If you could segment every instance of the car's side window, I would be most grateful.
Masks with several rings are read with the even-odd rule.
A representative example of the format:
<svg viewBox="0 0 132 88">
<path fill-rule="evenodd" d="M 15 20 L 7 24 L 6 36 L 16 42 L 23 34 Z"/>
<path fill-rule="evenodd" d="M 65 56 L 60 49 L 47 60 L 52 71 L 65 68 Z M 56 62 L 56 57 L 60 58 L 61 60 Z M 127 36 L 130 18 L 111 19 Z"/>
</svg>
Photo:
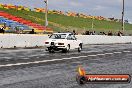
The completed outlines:
<svg viewBox="0 0 132 88">
<path fill-rule="evenodd" d="M 67 40 L 76 40 L 75 36 L 70 34 L 70 35 L 67 36 Z"/>
<path fill-rule="evenodd" d="M 68 35 L 67 38 L 67 40 L 72 40 L 72 39 L 71 35 Z"/>
<path fill-rule="evenodd" d="M 76 40 L 75 36 L 73 35 L 71 35 L 72 39 L 72 40 Z"/>
</svg>

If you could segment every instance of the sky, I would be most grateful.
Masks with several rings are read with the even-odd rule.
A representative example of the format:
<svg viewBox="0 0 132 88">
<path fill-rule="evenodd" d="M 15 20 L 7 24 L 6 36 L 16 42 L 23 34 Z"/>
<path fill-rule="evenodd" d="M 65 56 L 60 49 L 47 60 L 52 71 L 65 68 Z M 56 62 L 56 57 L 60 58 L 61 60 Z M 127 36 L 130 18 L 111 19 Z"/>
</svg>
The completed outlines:
<svg viewBox="0 0 132 88">
<path fill-rule="evenodd" d="M 114 17 L 120 19 L 121 19 L 122 15 L 121 12 L 122 14 L 122 1 L 124 0 L 48 0 L 48 8 L 52 10 L 54 9 L 55 10 L 67 11 L 71 11 L 75 12 L 84 13 L 90 15 L 99 16 L 108 17 L 106 18 L 110 17 Z M 0 3 L 4 4 L 8 4 L 21 5 L 26 6 L 32 8 L 39 7 L 37 8 L 41 7 L 39 8 L 45 8 L 45 5 L 44 0 L 0 0 Z M 125 0 L 125 20 L 127 20 L 132 23 L 132 0 Z"/>
</svg>

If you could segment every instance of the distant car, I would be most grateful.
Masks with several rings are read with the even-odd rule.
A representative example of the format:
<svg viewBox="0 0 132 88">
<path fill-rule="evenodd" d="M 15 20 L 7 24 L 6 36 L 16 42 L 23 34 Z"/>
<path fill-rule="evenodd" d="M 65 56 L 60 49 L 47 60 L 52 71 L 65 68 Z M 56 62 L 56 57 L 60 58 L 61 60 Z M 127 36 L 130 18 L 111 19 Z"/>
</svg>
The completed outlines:
<svg viewBox="0 0 132 88">
<path fill-rule="evenodd" d="M 59 51 L 61 50 L 63 52 L 67 52 L 72 49 L 78 49 L 78 51 L 79 53 L 82 49 L 82 44 L 83 44 L 81 40 L 77 40 L 77 39 L 73 33 L 53 33 L 49 38 L 49 39 L 45 41 L 46 50 L 50 52 Z"/>
</svg>

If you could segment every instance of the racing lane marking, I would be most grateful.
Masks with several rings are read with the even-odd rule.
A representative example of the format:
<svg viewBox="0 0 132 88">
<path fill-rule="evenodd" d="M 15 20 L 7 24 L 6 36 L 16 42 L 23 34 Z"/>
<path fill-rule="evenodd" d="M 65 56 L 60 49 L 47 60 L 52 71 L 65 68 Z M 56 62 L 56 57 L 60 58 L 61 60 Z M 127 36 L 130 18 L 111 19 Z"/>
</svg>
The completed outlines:
<svg viewBox="0 0 132 88">
<path fill-rule="evenodd" d="M 87 57 L 89 56 L 80 56 L 78 57 L 83 58 Z"/>
<path fill-rule="evenodd" d="M 31 59 L 29 58 L 23 57 L 25 58 L 21 58 L 24 60 Z"/>
<path fill-rule="evenodd" d="M 0 65 L 0 67 L 7 67 L 16 66 L 25 65 L 34 64 L 47 62 L 57 61 L 64 60 L 62 59 L 54 59 L 50 60 L 47 60 L 37 61 L 24 63 L 20 63 L 12 64 Z"/>
<path fill-rule="evenodd" d="M 106 54 L 95 54 L 99 56 L 104 56 Z"/>
<path fill-rule="evenodd" d="M 72 57 L 59 59 L 46 60 L 38 61 L 31 62 L 23 63 L 9 64 L 4 65 L 0 65 L 0 67 L 6 67 L 17 66 L 24 65 L 35 64 L 47 62 L 52 62 L 57 61 L 68 60 L 78 58 L 92 56 L 98 56 L 96 55 L 87 55 L 89 56 L 84 56 Z"/>
<path fill-rule="evenodd" d="M 114 52 L 112 53 L 106 53 L 102 54 L 90 55 L 85 56 L 71 57 L 67 58 L 57 59 L 46 60 L 38 61 L 30 62 L 22 63 L 10 64 L 0 65 L 0 67 L 5 67 L 18 66 L 23 65 L 36 64 L 41 63 L 52 62 L 57 61 L 68 60 L 72 59 L 81 58 L 91 57 L 95 57 L 99 55 L 109 55 L 107 54 L 111 55 L 115 53 L 116 55 L 116 53 L 119 54 L 123 52 Z M 130 51 L 122 51 L 125 52 L 132 52 Z"/>
<path fill-rule="evenodd" d="M 30 57 L 35 57 L 39 55 L 29 55 L 31 56 L 27 56 Z"/>
<path fill-rule="evenodd" d="M 105 55 L 112 55 L 114 53 L 105 53 Z"/>
<path fill-rule="evenodd" d="M 112 53 L 119 54 L 123 52 L 121 52 L 114 52 Z"/>
<path fill-rule="evenodd" d="M 37 61 L 24 63 L 20 63 L 12 64 L 0 65 L 0 67 L 6 67 L 17 66 L 24 65 L 35 64 L 47 62 L 59 61 L 71 59 L 77 58 L 81 58 L 79 57 L 71 57 L 69 58 L 56 59 L 48 60 Z M 83 55 L 83 57 L 84 57 L 84 56 Z"/>
<path fill-rule="evenodd" d="M 77 58 L 81 58 L 79 57 L 69 57 L 72 59 Z M 63 58 L 62 57 L 62 59 L 63 59 Z"/>
<path fill-rule="evenodd" d="M 128 53 L 132 51 L 123 51 L 124 53 Z"/>
<path fill-rule="evenodd" d="M 89 55 L 87 56 L 94 57 L 98 55 L 96 55 Z"/>
</svg>

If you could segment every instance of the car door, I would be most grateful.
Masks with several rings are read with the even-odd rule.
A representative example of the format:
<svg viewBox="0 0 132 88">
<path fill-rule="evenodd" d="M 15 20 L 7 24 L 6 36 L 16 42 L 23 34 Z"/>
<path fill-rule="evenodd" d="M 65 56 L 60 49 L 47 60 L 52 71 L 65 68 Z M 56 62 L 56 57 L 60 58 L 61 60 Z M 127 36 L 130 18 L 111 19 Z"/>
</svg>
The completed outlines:
<svg viewBox="0 0 132 88">
<path fill-rule="evenodd" d="M 73 48 L 78 48 L 78 44 L 79 45 L 77 40 L 75 36 L 75 35 L 72 34 L 71 37 L 73 41 L 73 46 L 74 44 Z"/>
<path fill-rule="evenodd" d="M 74 41 L 71 34 L 70 33 L 67 37 L 67 44 L 70 44 L 70 49 L 74 49 Z"/>
</svg>

